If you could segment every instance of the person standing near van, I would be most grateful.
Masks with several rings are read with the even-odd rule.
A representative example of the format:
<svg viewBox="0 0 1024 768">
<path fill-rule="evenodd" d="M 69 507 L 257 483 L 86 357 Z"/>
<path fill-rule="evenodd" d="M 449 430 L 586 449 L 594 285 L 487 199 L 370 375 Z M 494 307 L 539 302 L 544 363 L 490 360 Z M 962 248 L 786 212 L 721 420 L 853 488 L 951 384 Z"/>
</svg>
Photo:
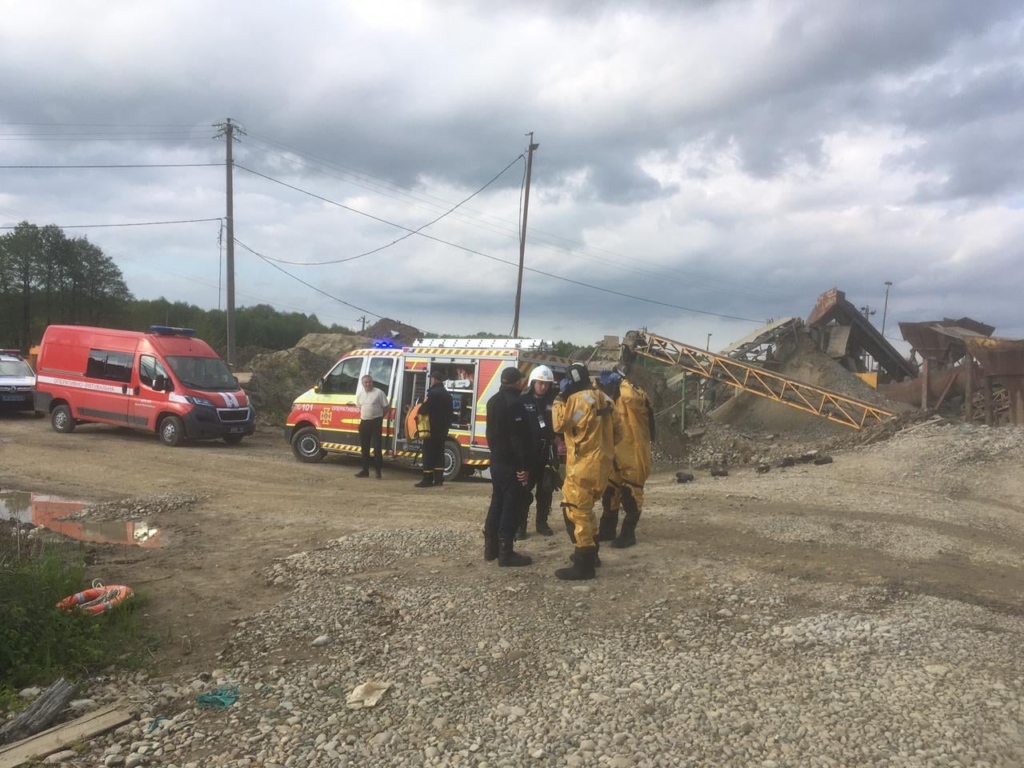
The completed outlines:
<svg viewBox="0 0 1024 768">
<path fill-rule="evenodd" d="M 361 478 L 369 477 L 371 446 L 374 452 L 374 465 L 377 480 L 382 477 L 382 432 L 384 415 L 388 407 L 388 400 L 383 391 L 375 387 L 371 376 L 366 375 L 361 378 L 362 387 L 356 397 L 356 403 L 360 410 L 359 432 L 362 458 L 362 470 L 355 476 Z"/>
<path fill-rule="evenodd" d="M 538 365 L 531 371 L 527 384 L 527 389 L 520 397 L 520 401 L 528 415 L 534 451 L 522 514 L 516 536 L 517 540 L 526 539 L 528 514 L 531 503 L 536 499 L 536 530 L 540 535 L 551 536 L 553 532 L 548 524 L 553 497 L 554 483 L 550 475 L 551 454 L 554 446 L 554 434 L 552 426 L 552 406 L 554 399 L 554 377 L 552 369 L 545 365 Z"/>
<path fill-rule="evenodd" d="M 430 372 L 430 386 L 426 393 L 426 397 L 420 408 L 420 414 L 427 416 L 429 420 L 429 436 L 423 440 L 422 453 L 423 478 L 414 486 L 419 488 L 438 487 L 444 484 L 444 447 L 452 421 L 453 400 L 451 395 L 444 386 L 444 373 L 439 367 Z"/>
<path fill-rule="evenodd" d="M 516 567 L 530 565 L 533 559 L 514 551 L 515 534 L 527 502 L 530 471 L 535 463 L 529 417 L 520 398 L 519 384 L 522 374 L 516 366 L 503 368 L 500 377 L 501 388 L 486 403 L 486 435 L 490 452 L 490 469 L 492 484 L 492 494 L 484 526 L 485 561 L 498 560 L 499 567 Z"/>
</svg>

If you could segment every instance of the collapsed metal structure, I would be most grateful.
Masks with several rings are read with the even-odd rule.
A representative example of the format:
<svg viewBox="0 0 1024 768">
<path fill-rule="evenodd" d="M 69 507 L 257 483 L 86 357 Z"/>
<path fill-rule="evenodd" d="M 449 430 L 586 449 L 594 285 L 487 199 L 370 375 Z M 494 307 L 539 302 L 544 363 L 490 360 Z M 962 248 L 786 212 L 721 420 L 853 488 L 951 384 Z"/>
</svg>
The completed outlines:
<svg viewBox="0 0 1024 768">
<path fill-rule="evenodd" d="M 866 402 L 771 371 L 761 367 L 640 330 L 627 332 L 622 346 L 624 362 L 629 362 L 638 355 L 679 368 L 683 372 L 726 384 L 740 391 L 748 392 L 855 429 L 881 422 L 894 416 L 893 412 Z"/>
</svg>

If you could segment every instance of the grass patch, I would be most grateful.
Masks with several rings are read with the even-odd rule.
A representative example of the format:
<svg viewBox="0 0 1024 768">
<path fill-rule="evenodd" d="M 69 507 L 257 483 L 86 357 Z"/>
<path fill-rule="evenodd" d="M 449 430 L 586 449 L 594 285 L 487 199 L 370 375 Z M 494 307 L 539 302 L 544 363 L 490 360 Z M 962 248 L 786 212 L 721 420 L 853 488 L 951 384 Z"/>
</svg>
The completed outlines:
<svg viewBox="0 0 1024 768">
<path fill-rule="evenodd" d="M 85 579 L 85 565 L 81 552 L 70 552 L 54 547 L 43 549 L 26 558 L 0 550 L 0 709 L 10 705 L 16 690 L 33 685 L 45 686 L 61 676 L 73 679 L 111 665 L 136 667 L 145 662 L 154 638 L 143 630 L 141 606 L 146 599 L 138 593 L 122 606 L 98 616 L 56 610 L 57 601 L 91 586 Z"/>
</svg>

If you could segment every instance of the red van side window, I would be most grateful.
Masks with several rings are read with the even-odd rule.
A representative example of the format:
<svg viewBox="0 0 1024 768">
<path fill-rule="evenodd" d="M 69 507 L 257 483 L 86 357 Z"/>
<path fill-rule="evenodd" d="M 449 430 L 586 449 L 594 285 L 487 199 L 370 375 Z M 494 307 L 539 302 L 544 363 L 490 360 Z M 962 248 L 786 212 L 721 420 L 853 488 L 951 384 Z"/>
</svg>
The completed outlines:
<svg viewBox="0 0 1024 768">
<path fill-rule="evenodd" d="M 85 376 L 89 378 L 95 378 L 125 383 L 130 382 L 134 356 L 128 353 L 102 350 L 90 350 Z"/>
</svg>

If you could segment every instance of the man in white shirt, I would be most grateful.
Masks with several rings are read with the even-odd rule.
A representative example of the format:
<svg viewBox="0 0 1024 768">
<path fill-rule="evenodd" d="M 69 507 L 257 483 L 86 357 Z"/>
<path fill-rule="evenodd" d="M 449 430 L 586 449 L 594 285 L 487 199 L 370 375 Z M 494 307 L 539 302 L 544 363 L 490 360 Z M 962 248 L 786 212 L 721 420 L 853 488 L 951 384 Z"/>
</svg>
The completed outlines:
<svg viewBox="0 0 1024 768">
<path fill-rule="evenodd" d="M 388 399 L 382 390 L 375 388 L 372 377 L 366 374 L 361 381 L 362 386 L 356 397 L 356 403 L 360 410 L 360 421 L 359 430 L 362 458 L 362 469 L 355 477 L 369 478 L 371 444 L 375 452 L 374 463 L 377 480 L 382 477 L 382 432 L 383 418 L 388 406 Z"/>
</svg>

